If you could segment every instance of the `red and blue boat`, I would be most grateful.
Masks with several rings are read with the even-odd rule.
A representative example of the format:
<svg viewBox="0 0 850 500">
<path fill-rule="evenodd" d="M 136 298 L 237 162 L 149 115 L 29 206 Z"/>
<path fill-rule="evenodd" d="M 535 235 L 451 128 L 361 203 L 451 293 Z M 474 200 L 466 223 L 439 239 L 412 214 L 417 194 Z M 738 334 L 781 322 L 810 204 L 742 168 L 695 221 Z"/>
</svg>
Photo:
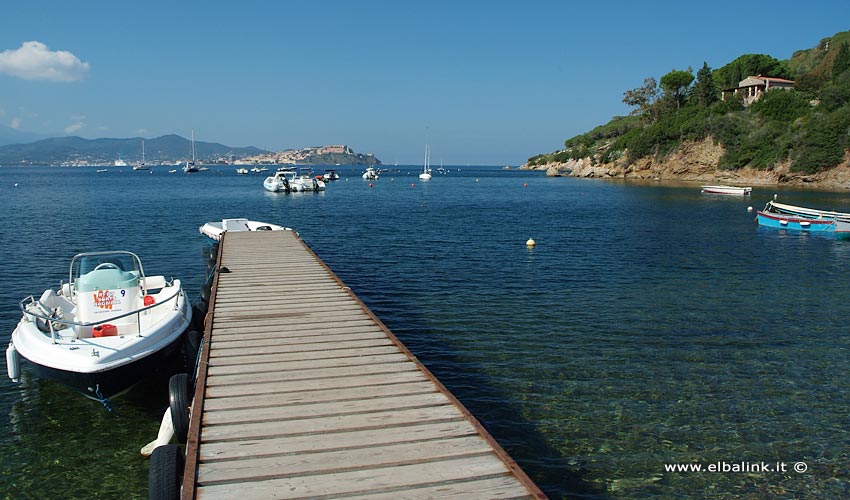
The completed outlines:
<svg viewBox="0 0 850 500">
<path fill-rule="evenodd" d="M 772 228 L 793 230 L 802 232 L 833 233 L 839 237 L 850 238 L 850 213 L 820 210 L 784 204 L 773 201 L 768 201 L 763 210 L 757 211 L 757 220 L 759 225 Z"/>
</svg>

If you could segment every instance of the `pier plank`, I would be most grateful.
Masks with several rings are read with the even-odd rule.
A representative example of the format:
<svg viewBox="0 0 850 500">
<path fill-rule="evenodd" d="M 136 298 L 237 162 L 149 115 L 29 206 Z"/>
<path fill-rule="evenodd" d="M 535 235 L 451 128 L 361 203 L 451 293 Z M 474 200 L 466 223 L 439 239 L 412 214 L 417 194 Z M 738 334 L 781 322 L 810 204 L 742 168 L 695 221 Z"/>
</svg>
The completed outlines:
<svg viewBox="0 0 850 500">
<path fill-rule="evenodd" d="M 226 233 L 221 245 L 208 316 L 192 414 L 181 498 L 191 499 L 355 497 L 384 498 L 546 498 L 471 415 L 293 232 Z"/>
</svg>

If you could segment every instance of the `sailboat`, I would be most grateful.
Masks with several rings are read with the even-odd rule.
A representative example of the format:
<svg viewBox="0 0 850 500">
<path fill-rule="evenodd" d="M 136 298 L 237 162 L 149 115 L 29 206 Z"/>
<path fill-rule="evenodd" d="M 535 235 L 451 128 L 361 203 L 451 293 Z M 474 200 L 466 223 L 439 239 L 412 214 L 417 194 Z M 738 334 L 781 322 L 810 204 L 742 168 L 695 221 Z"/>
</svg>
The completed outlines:
<svg viewBox="0 0 850 500">
<path fill-rule="evenodd" d="M 191 161 L 187 161 L 183 168 L 184 173 L 191 173 L 200 171 L 196 165 L 194 133 L 194 129 L 192 129 L 191 141 L 192 159 Z"/>
<path fill-rule="evenodd" d="M 142 150 L 141 161 L 136 163 L 133 167 L 133 170 L 149 170 L 149 168 L 145 163 L 145 158 L 144 141 L 142 138 Z"/>
<path fill-rule="evenodd" d="M 431 169 L 429 164 L 430 148 L 426 143 L 424 165 L 423 172 L 419 175 L 419 179 L 424 180 L 429 180 L 432 178 Z"/>
</svg>

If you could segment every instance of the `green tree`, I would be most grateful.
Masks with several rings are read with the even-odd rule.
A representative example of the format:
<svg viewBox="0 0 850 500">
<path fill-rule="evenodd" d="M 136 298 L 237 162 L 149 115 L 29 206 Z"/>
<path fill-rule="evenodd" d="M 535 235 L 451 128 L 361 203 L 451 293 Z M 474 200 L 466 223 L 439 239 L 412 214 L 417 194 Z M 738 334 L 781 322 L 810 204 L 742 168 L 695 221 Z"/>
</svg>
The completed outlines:
<svg viewBox="0 0 850 500">
<path fill-rule="evenodd" d="M 690 71 L 674 70 L 669 73 L 661 77 L 660 85 L 664 92 L 665 98 L 675 103 L 677 111 L 683 105 L 687 96 L 688 89 L 694 78 Z"/>
<path fill-rule="evenodd" d="M 697 73 L 697 80 L 694 86 L 692 95 L 696 100 L 697 104 L 703 107 L 708 107 L 718 100 L 718 89 L 713 79 L 711 68 L 710 68 L 705 61 L 703 66 Z"/>
<path fill-rule="evenodd" d="M 655 121 L 652 113 L 653 105 L 658 95 L 658 90 L 656 81 L 652 76 L 644 80 L 643 86 L 625 92 L 622 102 L 628 105 L 636 108 L 629 114 L 636 115 L 642 115 L 650 122 Z"/>
<path fill-rule="evenodd" d="M 850 67 L 850 47 L 847 42 L 841 44 L 833 63 L 832 73 L 833 79 L 837 79 L 840 75 Z"/>
<path fill-rule="evenodd" d="M 715 71 L 714 77 L 716 81 L 724 82 L 730 86 L 737 86 L 739 82 L 749 76 L 753 76 L 760 75 L 773 77 L 794 79 L 786 61 L 780 61 L 768 55 L 762 54 L 747 54 L 739 57 L 733 61 Z"/>
<path fill-rule="evenodd" d="M 729 74 L 727 84 L 730 87 L 737 87 L 742 79 L 740 64 L 736 62 L 732 64 Z"/>
</svg>

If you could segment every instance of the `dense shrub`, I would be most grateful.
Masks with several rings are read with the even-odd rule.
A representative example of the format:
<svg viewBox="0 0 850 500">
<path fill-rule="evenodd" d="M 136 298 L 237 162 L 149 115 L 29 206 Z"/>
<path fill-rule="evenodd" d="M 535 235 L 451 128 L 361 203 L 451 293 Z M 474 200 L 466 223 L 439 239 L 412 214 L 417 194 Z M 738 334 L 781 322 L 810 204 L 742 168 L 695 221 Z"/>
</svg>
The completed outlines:
<svg viewBox="0 0 850 500">
<path fill-rule="evenodd" d="M 794 160 L 792 164 L 792 171 L 808 173 L 814 173 L 833 166 L 841 162 L 844 156 L 845 150 L 850 144 L 850 105 L 846 105 L 832 113 L 820 113 L 816 115 L 804 132 L 795 148 Z"/>
<path fill-rule="evenodd" d="M 760 100 L 755 102 L 752 106 L 752 111 L 760 116 L 769 120 L 775 120 L 788 122 L 792 122 L 798 118 L 804 116 L 810 109 L 809 102 L 799 94 L 793 91 L 771 91 L 764 94 Z"/>
</svg>

